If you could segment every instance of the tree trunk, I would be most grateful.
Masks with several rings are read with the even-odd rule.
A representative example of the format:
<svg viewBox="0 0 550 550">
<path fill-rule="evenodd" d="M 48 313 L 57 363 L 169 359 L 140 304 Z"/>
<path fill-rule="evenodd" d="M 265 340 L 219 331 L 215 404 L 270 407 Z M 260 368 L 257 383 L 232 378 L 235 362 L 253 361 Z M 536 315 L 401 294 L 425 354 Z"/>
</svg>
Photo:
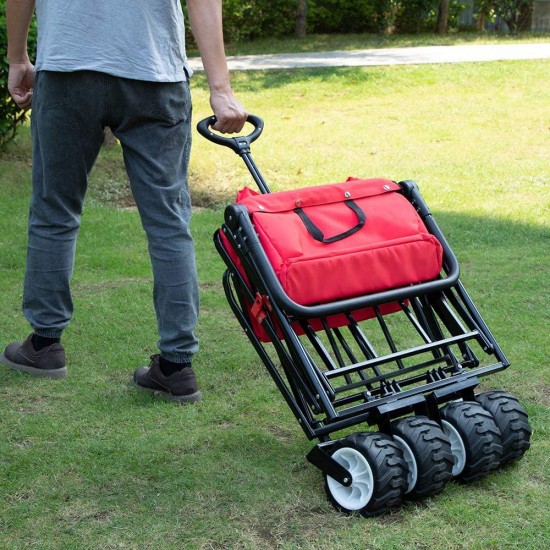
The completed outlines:
<svg viewBox="0 0 550 550">
<path fill-rule="evenodd" d="M 297 0 L 296 26 L 295 27 L 295 36 L 298 38 L 304 38 L 306 35 L 306 26 L 308 6 L 308 0 Z"/>
<path fill-rule="evenodd" d="M 441 34 L 446 34 L 448 26 L 449 8 L 449 0 L 440 0 L 436 29 L 436 33 Z"/>
</svg>

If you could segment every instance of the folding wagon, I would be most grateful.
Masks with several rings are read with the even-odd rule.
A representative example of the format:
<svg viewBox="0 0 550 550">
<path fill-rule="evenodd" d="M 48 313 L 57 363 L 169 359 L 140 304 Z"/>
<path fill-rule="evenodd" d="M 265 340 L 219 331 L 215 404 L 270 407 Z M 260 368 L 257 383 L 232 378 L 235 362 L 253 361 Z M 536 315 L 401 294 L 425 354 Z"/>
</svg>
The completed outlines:
<svg viewBox="0 0 550 550">
<path fill-rule="evenodd" d="M 215 246 L 227 266 L 222 282 L 229 305 L 309 440 L 318 440 L 306 458 L 323 472 L 327 496 L 338 510 L 370 516 L 384 513 L 400 505 L 404 498 L 417 499 L 440 493 L 451 478 L 466 482 L 481 478 L 497 467 L 520 459 L 529 447 L 531 431 L 526 413 L 515 397 L 504 391 L 475 392 L 481 377 L 506 369 L 510 364 L 460 281 L 458 262 L 414 182 L 350 178 L 345 182 L 272 193 L 251 157 L 250 146 L 262 133 L 263 121 L 252 114 L 247 121 L 255 127 L 249 136 L 227 138 L 211 131 L 215 116 L 201 121 L 197 130 L 210 141 L 230 148 L 243 159 L 261 193 L 246 188 L 239 193 L 236 204 L 226 207 L 223 226 L 214 235 Z M 366 431 L 365 426 L 377 426 L 377 431 Z"/>
</svg>

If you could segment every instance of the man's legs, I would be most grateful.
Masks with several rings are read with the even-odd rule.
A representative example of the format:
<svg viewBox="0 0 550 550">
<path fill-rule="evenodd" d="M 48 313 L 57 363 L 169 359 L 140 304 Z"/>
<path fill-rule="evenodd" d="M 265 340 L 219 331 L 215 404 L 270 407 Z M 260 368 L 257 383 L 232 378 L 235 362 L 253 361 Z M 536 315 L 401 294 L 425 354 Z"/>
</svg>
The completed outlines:
<svg viewBox="0 0 550 550">
<path fill-rule="evenodd" d="M 72 274 L 76 241 L 88 175 L 98 154 L 103 138 L 103 125 L 110 125 L 122 144 L 129 177 L 134 195 L 148 239 L 154 278 L 154 302 L 158 323 L 160 355 L 152 357 L 151 367 L 138 369 L 134 377 L 138 384 L 180 402 L 197 401 L 200 396 L 190 362 L 199 345 L 194 333 L 198 312 L 198 289 L 193 242 L 189 230 L 191 211 L 187 180 L 191 133 L 191 107 L 188 83 L 161 84 L 127 80 L 89 72 L 63 74 L 43 73 L 37 79 L 33 109 L 33 190 L 29 227 L 29 244 L 24 296 L 24 313 L 39 337 L 58 339 L 72 316 L 73 306 L 69 285 Z M 45 369 L 27 365 L 29 357 L 35 350 L 30 337 L 24 342 L 10 344 L 0 359 L 8 367 L 43 375 Z M 45 349 L 45 354 L 62 351 L 55 344 Z"/>
</svg>

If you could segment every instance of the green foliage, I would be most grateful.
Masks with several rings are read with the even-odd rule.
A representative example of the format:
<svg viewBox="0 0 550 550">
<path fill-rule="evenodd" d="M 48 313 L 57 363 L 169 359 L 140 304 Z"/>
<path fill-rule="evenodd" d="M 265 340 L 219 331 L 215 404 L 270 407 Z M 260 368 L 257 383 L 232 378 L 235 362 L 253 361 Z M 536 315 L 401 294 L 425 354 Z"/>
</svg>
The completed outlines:
<svg viewBox="0 0 550 550">
<path fill-rule="evenodd" d="M 262 38 L 266 35 L 276 37 L 292 34 L 295 26 L 296 4 L 295 0 L 223 0 L 224 31 L 226 39 L 233 41 Z"/>
<path fill-rule="evenodd" d="M 432 5 L 429 9 L 423 12 L 422 21 L 418 28 L 414 33 L 423 32 L 433 32 L 436 27 L 438 15 L 438 11 L 440 2 L 437 0 L 431 2 Z M 448 19 L 448 29 L 452 28 L 456 29 L 459 25 L 458 21 L 459 17 L 466 7 L 465 3 L 458 0 L 450 0 L 449 4 Z M 406 32 L 400 28 L 397 32 Z M 429 4 L 430 2 L 424 2 L 424 4 Z"/>
<path fill-rule="evenodd" d="M 15 103 L 11 98 L 8 91 L 8 78 L 9 66 L 7 60 L 7 35 L 5 11 L 5 0 L 0 0 L 0 148 L 4 147 L 6 143 L 15 137 L 18 128 L 26 119 L 26 115 Z M 29 48 L 29 56 L 34 59 L 36 52 L 36 21 L 33 19 L 29 33 L 28 50 Z"/>
<path fill-rule="evenodd" d="M 397 31 L 409 34 L 419 33 L 420 31 L 425 29 L 426 21 L 431 14 L 436 13 L 439 4 L 439 0 L 409 0 L 405 2 L 401 2 L 396 16 L 395 25 Z"/>
<path fill-rule="evenodd" d="M 293 34 L 295 26 L 296 6 L 295 0 L 224 0 L 222 5 L 223 13 L 224 39 L 229 42 L 234 42 L 257 39 L 265 37 L 274 37 L 287 36 Z M 189 48 L 196 48 L 196 44 L 188 26 L 186 30 L 186 42 Z M 188 22 L 185 2 L 182 2 L 184 13 Z"/>
<path fill-rule="evenodd" d="M 528 29 L 530 24 L 534 1 L 532 0 L 476 0 L 474 4 L 478 13 L 486 19 L 493 20 L 498 16 L 506 23 L 511 33 L 516 33 L 519 31 Z"/>
<path fill-rule="evenodd" d="M 341 0 L 330 0 L 326 1 L 310 0 L 309 21 L 309 27 L 311 31 L 316 33 L 391 32 L 406 34 L 415 34 L 427 31 L 434 31 L 440 0 L 353 0 L 349 1 Z M 456 26 L 457 18 L 465 6 L 458 0 L 450 0 L 449 13 L 449 26 Z"/>
<path fill-rule="evenodd" d="M 381 6 L 392 4 L 393 0 L 381 0 L 367 2 L 360 0 L 329 0 L 321 1 L 309 0 L 308 27 L 310 31 L 317 33 L 325 33 L 348 32 L 352 33 L 363 32 L 375 32 L 383 30 L 384 22 L 384 17 L 379 15 L 386 11 Z"/>
<path fill-rule="evenodd" d="M 434 30 L 440 0 L 308 0 L 307 27 L 308 33 L 318 34 L 349 33 L 402 33 L 413 34 Z M 232 43 L 247 40 L 274 37 L 291 36 L 295 30 L 297 7 L 297 0 L 225 0 L 223 4 L 224 34 L 226 41 Z M 449 27 L 456 27 L 456 21 L 465 5 L 459 0 L 450 0 L 449 17 Z M 189 46 L 194 47 L 194 40 L 189 32 L 186 40 Z"/>
</svg>

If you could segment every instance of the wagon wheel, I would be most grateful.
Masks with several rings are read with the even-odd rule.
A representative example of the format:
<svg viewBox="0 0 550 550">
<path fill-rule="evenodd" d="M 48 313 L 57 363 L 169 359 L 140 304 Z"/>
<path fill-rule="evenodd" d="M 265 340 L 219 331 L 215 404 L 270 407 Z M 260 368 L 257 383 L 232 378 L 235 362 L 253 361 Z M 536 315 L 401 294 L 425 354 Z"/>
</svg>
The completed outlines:
<svg viewBox="0 0 550 550">
<path fill-rule="evenodd" d="M 530 439 L 532 430 L 528 420 L 528 416 L 525 410 L 514 396 L 504 391 L 496 390 L 482 393 L 476 396 L 477 402 L 486 410 L 491 414 L 495 423 L 500 430 L 502 435 L 502 441 L 503 453 L 500 464 L 502 466 L 521 459 L 530 446 Z"/>
<path fill-rule="evenodd" d="M 502 455 L 501 433 L 491 415 L 478 402 L 465 401 L 461 402 L 451 402 L 441 409 L 443 430 L 450 440 L 453 454 L 455 460 L 452 473 L 459 480 L 465 482 L 473 481 L 483 477 L 489 472 L 499 466 Z"/>
<path fill-rule="evenodd" d="M 325 490 L 329 499 L 338 510 L 345 512 L 358 511 L 361 515 L 369 517 L 382 514 L 400 505 L 407 486 L 406 478 L 407 468 L 401 449 L 389 436 L 379 433 L 358 433 L 349 436 L 335 443 L 331 453 L 333 459 L 348 470 L 352 477 L 351 485 L 347 487 L 325 474 Z"/>
<path fill-rule="evenodd" d="M 408 467 L 407 486 L 406 495 L 412 499 L 418 499 L 437 494 L 442 492 L 447 482 L 452 479 L 452 469 L 454 460 L 449 439 L 437 423 L 424 416 L 417 416 L 403 419 L 392 424 L 392 432 L 394 440 L 402 447 L 404 457 Z"/>
</svg>

